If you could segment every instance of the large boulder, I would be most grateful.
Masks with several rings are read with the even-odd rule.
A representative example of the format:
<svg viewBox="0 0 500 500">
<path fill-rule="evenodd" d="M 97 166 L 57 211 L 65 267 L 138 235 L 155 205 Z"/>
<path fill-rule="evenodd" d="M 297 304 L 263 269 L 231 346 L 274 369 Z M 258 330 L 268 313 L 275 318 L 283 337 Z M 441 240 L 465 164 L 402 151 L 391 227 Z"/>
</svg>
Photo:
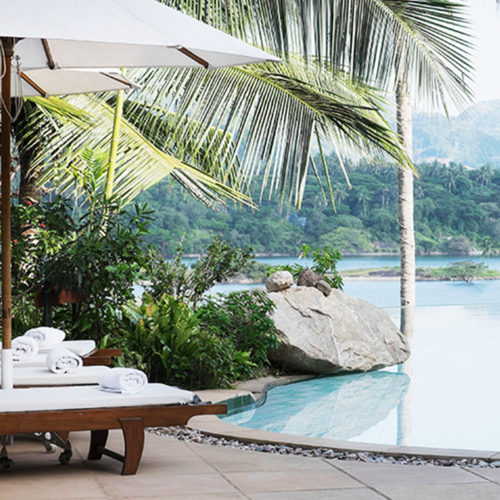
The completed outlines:
<svg viewBox="0 0 500 500">
<path fill-rule="evenodd" d="M 281 367 L 302 373 L 330 374 L 339 372 L 366 371 L 400 363 L 406 360 L 410 353 L 407 341 L 386 312 L 365 301 L 351 297 L 336 289 L 326 298 L 321 291 L 311 287 L 297 287 L 268 294 L 277 306 L 272 316 L 278 330 L 279 346 L 270 352 L 270 358 Z"/>
</svg>

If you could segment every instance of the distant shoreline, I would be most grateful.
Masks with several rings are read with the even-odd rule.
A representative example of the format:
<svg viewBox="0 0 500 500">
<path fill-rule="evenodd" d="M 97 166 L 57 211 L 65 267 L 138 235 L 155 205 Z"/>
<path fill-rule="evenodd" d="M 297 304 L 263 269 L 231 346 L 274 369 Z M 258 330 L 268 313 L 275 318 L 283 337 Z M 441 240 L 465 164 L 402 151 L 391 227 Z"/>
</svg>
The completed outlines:
<svg viewBox="0 0 500 500">
<path fill-rule="evenodd" d="M 477 251 L 462 255 L 453 254 L 437 252 L 434 252 L 426 254 L 417 254 L 416 257 L 440 257 L 461 258 L 466 259 L 472 257 L 481 257 L 481 252 Z M 391 252 L 368 252 L 366 253 L 342 253 L 342 258 L 347 257 L 400 257 L 399 253 Z M 297 255 L 284 254 L 280 253 L 255 253 L 255 258 L 277 258 L 300 259 Z M 181 257 L 191 259 L 203 257 L 203 254 L 185 254 Z M 167 258 L 173 258 L 173 256 L 167 256 Z"/>
<path fill-rule="evenodd" d="M 340 273 L 344 282 L 365 281 L 397 281 L 401 278 L 399 269 L 389 268 L 379 268 L 377 269 L 368 269 L 348 270 Z M 417 269 L 416 276 L 416 281 L 453 281 L 457 282 L 466 281 L 461 277 L 433 276 L 428 275 L 428 269 Z M 264 286 L 264 281 L 260 278 L 243 277 L 240 275 L 224 282 L 224 284 L 260 284 Z M 497 280 L 500 279 L 500 271 L 494 271 L 495 274 L 491 275 L 473 277 L 471 281 Z"/>
</svg>

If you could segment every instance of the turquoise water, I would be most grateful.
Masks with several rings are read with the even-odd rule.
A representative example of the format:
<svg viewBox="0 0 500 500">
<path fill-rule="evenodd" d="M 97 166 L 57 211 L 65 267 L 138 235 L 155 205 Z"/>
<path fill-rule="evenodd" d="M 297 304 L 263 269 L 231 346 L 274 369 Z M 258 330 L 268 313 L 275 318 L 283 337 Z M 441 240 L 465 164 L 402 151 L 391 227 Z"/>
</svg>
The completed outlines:
<svg viewBox="0 0 500 500">
<path fill-rule="evenodd" d="M 416 282 L 417 306 L 440 305 L 491 304 L 500 302 L 500 280 L 487 280 L 485 281 L 475 281 L 470 285 L 463 282 L 437 281 Z M 386 281 L 364 280 L 355 281 L 345 281 L 344 286 L 344 292 L 352 296 L 366 300 L 380 307 L 397 307 L 399 303 L 399 280 Z M 239 290 L 258 288 L 262 288 L 263 284 L 231 284 L 227 285 L 217 285 L 210 289 L 212 293 L 222 292 L 227 293 Z"/>
<path fill-rule="evenodd" d="M 372 268 L 381 267 L 394 267 L 400 265 L 399 256 L 395 255 L 393 256 L 348 256 L 342 257 L 337 266 L 340 271 L 347 270 Z M 445 267 L 449 265 L 453 262 L 468 260 L 479 263 L 483 263 L 492 269 L 500 269 L 500 257 L 493 257 L 486 259 L 479 256 L 416 256 L 416 263 L 417 267 Z M 296 263 L 310 266 L 312 263 L 311 259 L 300 259 L 292 257 L 257 257 L 256 261 L 270 265 L 284 265 Z M 195 263 L 197 259 L 193 258 L 187 258 L 182 260 L 188 265 Z"/>
<path fill-rule="evenodd" d="M 400 265 L 399 256 L 395 255 L 393 256 L 348 256 L 342 257 L 337 266 L 340 271 L 344 270 L 361 269 L 381 267 L 394 267 Z M 475 262 L 482 262 L 492 269 L 500 269 L 500 257 L 493 257 L 486 259 L 479 256 L 416 256 L 416 263 L 417 267 L 445 267 L 449 265 L 453 262 L 468 260 Z M 311 265 L 312 261 L 309 259 L 302 259 L 287 257 L 261 257 L 256 259 L 257 261 L 271 265 L 282 265 L 296 263 Z"/>
<path fill-rule="evenodd" d="M 320 378 L 271 390 L 264 405 L 246 412 L 226 417 L 229 422 L 248 427 L 292 434 L 374 443 L 453 448 L 500 450 L 500 384 L 498 372 L 500 349 L 500 281 L 485 281 L 469 284 L 444 282 L 422 282 L 417 285 L 418 306 L 415 315 L 415 331 L 412 341 L 412 354 L 409 361 L 400 366 L 369 373 Z M 386 309 L 395 322 L 399 323 L 398 292 L 399 282 L 353 282 L 346 285 L 347 293 L 364 298 Z"/>
</svg>

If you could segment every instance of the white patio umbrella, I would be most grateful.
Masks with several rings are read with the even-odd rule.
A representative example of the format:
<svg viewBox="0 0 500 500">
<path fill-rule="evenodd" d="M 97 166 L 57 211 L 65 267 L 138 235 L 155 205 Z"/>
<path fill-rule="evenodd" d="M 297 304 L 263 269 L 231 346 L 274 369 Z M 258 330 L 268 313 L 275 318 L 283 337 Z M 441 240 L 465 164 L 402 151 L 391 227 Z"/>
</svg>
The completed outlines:
<svg viewBox="0 0 500 500">
<path fill-rule="evenodd" d="M 119 72 L 113 71 L 105 72 L 101 71 L 79 70 L 64 70 L 37 69 L 33 70 L 21 71 L 18 76 L 13 72 L 11 81 L 12 97 L 45 97 L 64 94 L 64 95 L 115 90 L 127 90 L 136 88 L 135 84 L 128 80 Z"/>
<path fill-rule="evenodd" d="M 211 68 L 278 60 L 272 56 L 192 18 L 152 0 L 0 0 L 0 31 L 2 70 L 2 134 L 1 138 L 2 166 L 2 389 L 12 389 L 11 316 L 11 243 L 10 220 L 10 172 L 11 168 L 10 137 L 11 64 L 13 56 L 17 58 L 24 71 L 43 69 L 66 69 L 140 67 L 198 67 Z"/>
</svg>

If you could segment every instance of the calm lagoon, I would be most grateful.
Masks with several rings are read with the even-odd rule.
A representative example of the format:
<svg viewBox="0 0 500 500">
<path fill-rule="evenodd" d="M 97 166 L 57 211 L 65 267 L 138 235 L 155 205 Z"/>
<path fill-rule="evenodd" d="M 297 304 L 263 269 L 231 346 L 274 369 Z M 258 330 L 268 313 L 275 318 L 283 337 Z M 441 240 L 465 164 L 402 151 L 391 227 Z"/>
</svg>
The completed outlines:
<svg viewBox="0 0 500 500">
<path fill-rule="evenodd" d="M 469 285 L 459 282 L 418 282 L 415 327 L 410 360 L 403 365 L 369 373 L 320 378 L 271 390 L 264 405 L 246 412 L 228 416 L 227 421 L 248 427 L 293 434 L 385 444 L 492 450 L 500 450 L 500 386 L 498 370 L 500 355 L 500 280 L 476 281 Z M 399 281 L 347 281 L 344 289 L 346 293 L 369 301 L 385 309 L 397 324 L 399 323 Z M 224 291 L 238 286 L 224 286 Z M 371 263 L 366 267 L 379 267 Z M 495 259 L 495 269 L 500 260 Z"/>
</svg>

